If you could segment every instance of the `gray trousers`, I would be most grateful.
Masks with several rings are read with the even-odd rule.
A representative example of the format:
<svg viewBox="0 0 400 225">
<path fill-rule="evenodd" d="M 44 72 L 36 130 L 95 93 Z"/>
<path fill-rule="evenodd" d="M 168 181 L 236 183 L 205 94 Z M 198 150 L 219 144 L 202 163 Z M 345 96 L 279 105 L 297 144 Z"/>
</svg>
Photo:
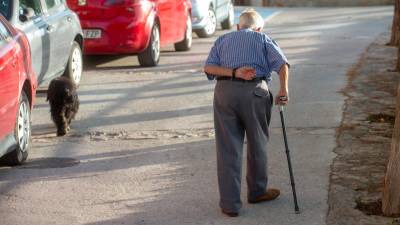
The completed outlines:
<svg viewBox="0 0 400 225">
<path fill-rule="evenodd" d="M 271 93 L 268 91 L 263 96 L 258 96 L 254 94 L 258 82 L 241 82 L 226 80 L 219 80 L 216 85 L 214 95 L 214 121 L 216 140 L 217 160 L 218 178 L 220 197 L 220 207 L 229 212 L 238 212 L 242 205 L 240 197 L 241 185 L 242 154 L 245 134 L 247 138 L 247 174 L 246 178 L 248 187 L 248 199 L 253 200 L 259 196 L 265 194 L 268 180 L 267 171 L 267 162 L 266 147 L 269 137 L 269 125 L 273 100 Z"/>
</svg>

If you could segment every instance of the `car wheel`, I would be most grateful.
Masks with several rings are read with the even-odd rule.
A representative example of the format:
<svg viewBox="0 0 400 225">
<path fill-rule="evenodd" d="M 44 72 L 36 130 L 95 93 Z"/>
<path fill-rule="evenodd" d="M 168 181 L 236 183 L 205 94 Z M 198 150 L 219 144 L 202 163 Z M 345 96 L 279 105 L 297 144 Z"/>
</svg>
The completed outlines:
<svg viewBox="0 0 400 225">
<path fill-rule="evenodd" d="M 217 27 L 217 20 L 215 12 L 213 8 L 211 6 L 208 11 L 207 17 L 207 21 L 206 26 L 202 29 L 196 31 L 197 36 L 203 38 L 212 36 L 215 32 Z"/>
<path fill-rule="evenodd" d="M 79 86 L 81 80 L 83 68 L 83 66 L 82 51 L 80 46 L 77 42 L 73 41 L 72 47 L 67 65 L 66 70 L 65 68 L 64 76 L 69 78 L 70 79 L 74 82 L 76 86 Z"/>
<path fill-rule="evenodd" d="M 28 151 L 30 147 L 31 127 L 31 121 L 30 104 L 26 94 L 22 92 L 19 103 L 17 118 L 15 126 L 14 131 L 15 138 L 17 142 L 17 145 L 15 150 L 7 154 L 4 158 L 4 162 L 9 165 L 13 166 L 14 165 L 20 165 L 26 160 L 28 155 Z"/>
<path fill-rule="evenodd" d="M 141 66 L 149 67 L 157 65 L 159 61 L 160 55 L 160 34 L 159 27 L 157 23 L 155 23 L 152 29 L 150 40 L 150 42 L 148 46 L 145 50 L 145 51 L 139 54 L 138 57 L 139 62 Z"/>
<path fill-rule="evenodd" d="M 175 44 L 174 46 L 176 51 L 186 51 L 190 50 L 192 43 L 192 23 L 190 15 L 188 15 L 187 19 L 185 35 L 184 39 L 180 42 L 176 43 Z"/>
<path fill-rule="evenodd" d="M 229 9 L 228 17 L 224 20 L 221 22 L 221 27 L 224 29 L 231 29 L 233 27 L 234 23 L 234 8 L 233 3 L 230 3 L 229 6 L 228 11 Z"/>
</svg>

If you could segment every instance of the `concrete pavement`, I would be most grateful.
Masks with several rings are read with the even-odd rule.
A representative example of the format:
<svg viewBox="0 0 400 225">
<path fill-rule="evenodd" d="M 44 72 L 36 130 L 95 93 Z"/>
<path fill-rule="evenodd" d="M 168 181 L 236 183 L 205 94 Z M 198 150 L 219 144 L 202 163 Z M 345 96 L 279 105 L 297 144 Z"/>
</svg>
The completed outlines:
<svg viewBox="0 0 400 225">
<path fill-rule="evenodd" d="M 79 115 L 72 126 L 73 131 L 69 137 L 55 138 L 54 128 L 49 118 L 48 107 L 43 94 L 39 94 L 37 104 L 33 113 L 33 147 L 28 165 L 18 168 L 0 167 L 0 213 L 1 223 L 6 225 L 45 224 L 209 224 L 324 225 L 327 211 L 327 193 L 330 170 L 335 144 L 335 130 L 341 121 L 344 98 L 339 92 L 346 84 L 346 72 L 357 60 L 366 47 L 382 32 L 387 31 L 391 22 L 392 7 L 374 7 L 370 8 L 315 8 L 285 9 L 266 24 L 266 32 L 276 39 L 287 55 L 292 65 L 290 86 L 291 104 L 287 108 L 287 122 L 302 215 L 294 215 L 283 143 L 277 110 L 273 116 L 272 136 L 269 151 L 270 184 L 282 189 L 283 195 L 276 201 L 267 204 L 251 205 L 245 203 L 239 218 L 227 218 L 219 212 L 212 116 L 212 92 L 214 83 L 207 81 L 201 71 L 201 67 L 215 38 L 195 40 L 192 52 L 176 53 L 167 47 L 162 54 L 160 67 L 154 68 L 139 68 L 135 57 L 98 57 L 89 59 L 79 92 L 82 103 Z M 246 186 L 243 178 L 242 200 L 246 202 Z M 276 91 L 277 79 L 271 87 Z"/>
</svg>

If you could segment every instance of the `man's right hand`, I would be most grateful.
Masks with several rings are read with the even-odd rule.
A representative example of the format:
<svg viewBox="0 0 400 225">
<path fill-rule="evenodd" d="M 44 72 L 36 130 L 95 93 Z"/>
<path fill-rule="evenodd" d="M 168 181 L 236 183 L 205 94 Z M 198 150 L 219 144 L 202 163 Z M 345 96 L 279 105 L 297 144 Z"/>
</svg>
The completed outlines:
<svg viewBox="0 0 400 225">
<path fill-rule="evenodd" d="M 240 78 L 246 80 L 251 80 L 255 78 L 256 74 L 256 70 L 254 68 L 246 66 L 245 66 L 237 69 L 235 74 L 236 78 Z"/>
</svg>

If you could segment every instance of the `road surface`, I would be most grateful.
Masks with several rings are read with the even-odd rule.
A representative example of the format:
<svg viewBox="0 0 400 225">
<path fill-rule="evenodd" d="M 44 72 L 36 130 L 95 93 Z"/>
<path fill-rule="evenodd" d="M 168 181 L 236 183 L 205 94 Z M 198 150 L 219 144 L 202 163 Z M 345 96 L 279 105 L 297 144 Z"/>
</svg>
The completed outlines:
<svg viewBox="0 0 400 225">
<path fill-rule="evenodd" d="M 273 115 L 271 143 L 268 148 L 270 185 L 281 189 L 283 194 L 278 200 L 260 205 L 250 205 L 246 203 L 246 187 L 243 176 L 242 191 L 243 208 L 239 218 L 228 218 L 221 213 L 218 207 L 218 196 L 212 110 L 213 90 L 215 83 L 207 81 L 202 71 L 202 66 L 216 37 L 205 39 L 194 39 L 192 51 L 176 53 L 171 45 L 163 50 L 159 67 L 153 68 L 140 68 L 136 57 L 86 57 L 85 71 L 79 91 L 81 107 L 69 136 L 61 138 L 55 137 L 55 129 L 50 119 L 49 108 L 43 92 L 39 93 L 33 116 L 33 138 L 29 161 L 25 166 L 14 168 L 0 167 L 0 223 L 6 225 L 50 225 L 93 224 L 105 225 L 116 224 L 154 225 L 197 224 L 292 225 L 325 225 L 330 168 L 334 154 L 336 129 L 341 122 L 344 97 L 340 92 L 347 82 L 346 73 L 355 63 L 371 42 L 381 33 L 389 30 L 393 9 L 389 7 L 372 7 L 368 8 L 318 8 L 276 9 L 281 12 L 266 23 L 265 31 L 280 44 L 291 63 L 290 95 L 292 100 L 286 112 L 290 143 L 301 210 L 301 215 L 294 214 L 289 180 L 277 107 Z M 277 82 L 276 78 L 271 89 L 276 92 Z M 218 31 L 218 36 L 228 31 Z"/>
</svg>

